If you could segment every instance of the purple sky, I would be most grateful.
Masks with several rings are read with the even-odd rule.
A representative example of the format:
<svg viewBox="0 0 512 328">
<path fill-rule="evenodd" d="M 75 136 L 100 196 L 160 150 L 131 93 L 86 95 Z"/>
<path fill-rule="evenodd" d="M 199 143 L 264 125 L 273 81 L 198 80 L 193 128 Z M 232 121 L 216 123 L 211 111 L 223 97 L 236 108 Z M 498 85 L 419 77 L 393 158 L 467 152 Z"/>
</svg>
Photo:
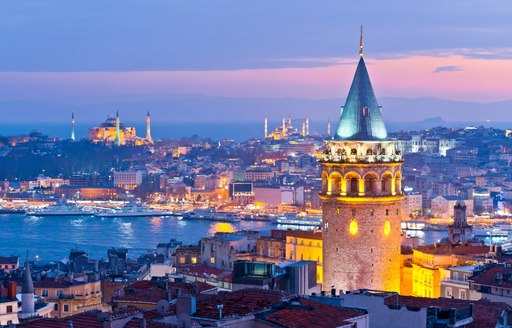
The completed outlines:
<svg viewBox="0 0 512 328">
<path fill-rule="evenodd" d="M 0 111 L 8 111 L 14 102 L 19 110 L 13 116 L 40 109 L 34 119 L 43 119 L 52 113 L 85 110 L 84 104 L 108 102 L 112 107 L 139 97 L 149 101 L 173 94 L 200 94 L 217 97 L 270 98 L 338 99 L 341 105 L 348 91 L 357 60 L 359 24 L 365 25 L 365 49 L 368 68 L 378 97 L 418 98 L 431 97 L 451 100 L 489 103 L 512 99 L 512 3 L 505 1 L 378 1 L 292 0 L 281 1 L 269 0 L 247 1 L 229 0 L 165 1 L 99 0 L 73 1 L 7 0 L 0 3 Z M 163 119 L 172 118 L 174 109 L 156 108 Z M 221 107 L 211 107 L 203 110 L 223 112 Z M 102 117 L 107 114 L 97 109 Z M 305 115 L 298 111 L 295 116 Z"/>
</svg>

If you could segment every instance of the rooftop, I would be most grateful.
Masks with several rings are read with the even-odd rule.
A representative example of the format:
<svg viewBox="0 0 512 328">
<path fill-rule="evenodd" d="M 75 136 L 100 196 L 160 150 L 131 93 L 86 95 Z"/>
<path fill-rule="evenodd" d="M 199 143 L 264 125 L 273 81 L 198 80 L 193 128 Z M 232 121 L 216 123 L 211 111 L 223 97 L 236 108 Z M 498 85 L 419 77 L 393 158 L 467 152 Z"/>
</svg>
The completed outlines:
<svg viewBox="0 0 512 328">
<path fill-rule="evenodd" d="M 362 141 L 379 140 L 383 140 L 387 138 L 387 131 L 382 116 L 381 110 L 374 93 L 366 67 L 363 57 L 361 56 L 343 110 L 335 135 L 335 139 L 340 140 L 358 140 Z"/>
<path fill-rule="evenodd" d="M 259 319 L 273 323 L 281 327 L 299 328 L 306 327 L 318 327 L 333 328 L 351 324 L 348 319 L 359 317 L 368 313 L 364 310 L 351 309 L 335 306 L 325 304 L 300 297 L 296 297 L 290 299 L 284 300 L 280 303 L 273 306 L 272 309 L 257 315 Z"/>
</svg>

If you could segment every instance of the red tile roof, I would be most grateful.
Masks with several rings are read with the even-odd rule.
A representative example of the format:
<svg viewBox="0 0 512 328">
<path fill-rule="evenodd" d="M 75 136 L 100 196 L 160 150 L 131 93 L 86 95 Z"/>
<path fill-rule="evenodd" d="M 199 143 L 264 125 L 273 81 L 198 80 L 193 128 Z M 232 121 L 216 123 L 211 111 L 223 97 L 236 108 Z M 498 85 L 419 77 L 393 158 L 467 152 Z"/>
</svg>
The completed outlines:
<svg viewBox="0 0 512 328">
<path fill-rule="evenodd" d="M 318 240 L 322 240 L 322 232 L 320 231 L 315 231 L 295 230 L 287 230 L 284 232 L 288 238 L 288 236 L 299 238 L 313 239 Z"/>
<path fill-rule="evenodd" d="M 470 255 L 481 254 L 485 254 L 490 251 L 488 246 L 470 246 L 472 245 L 465 246 L 461 246 L 455 247 L 453 250 L 453 254 L 456 255 Z"/>
<path fill-rule="evenodd" d="M 221 292 L 217 295 L 204 295 L 198 298 L 196 302 L 196 312 L 193 316 L 195 317 L 213 319 L 219 319 L 219 311 L 216 307 L 221 304 L 223 305 L 222 313 L 224 318 L 236 316 L 243 316 L 264 310 L 270 308 L 272 304 L 278 303 L 285 296 L 284 292 L 271 290 L 253 289 L 244 289 L 239 291 L 229 292 Z"/>
<path fill-rule="evenodd" d="M 165 282 L 157 283 L 150 281 L 138 281 L 124 288 L 124 295 L 114 298 L 116 302 L 152 303 L 156 304 L 160 300 L 169 298 L 165 289 Z M 214 286 L 200 282 L 181 282 L 179 283 L 169 282 L 168 285 L 172 297 L 176 298 L 176 289 L 179 289 L 180 295 L 188 295 L 197 296 L 202 292 L 214 288 Z"/>
<path fill-rule="evenodd" d="M 451 308 L 462 309 L 467 307 L 471 304 L 473 304 L 473 322 L 465 327 L 472 328 L 493 328 L 495 327 L 502 312 L 506 309 L 512 310 L 512 309 L 508 304 L 483 300 L 476 301 L 441 298 L 427 298 L 407 296 L 399 296 L 398 302 L 400 306 L 420 307 L 418 308 L 431 307 Z M 395 305 L 395 297 L 390 297 L 385 299 L 385 303 L 389 305 Z"/>
<path fill-rule="evenodd" d="M 196 277 L 209 278 L 212 276 L 216 277 L 219 281 L 230 282 L 232 281 L 232 272 L 230 271 L 217 269 L 215 268 L 211 268 L 204 266 L 197 266 L 184 266 L 177 269 L 179 273 L 194 276 Z"/>
<path fill-rule="evenodd" d="M 489 286 L 494 286 L 502 288 L 512 288 L 512 268 L 508 267 L 498 266 L 494 266 L 484 270 L 480 273 L 469 278 L 470 281 L 477 284 Z M 496 278 L 497 274 L 502 274 L 502 283 L 498 283 Z"/>
<path fill-rule="evenodd" d="M 284 302 L 268 312 L 257 317 L 261 319 L 283 327 L 296 328 L 320 327 L 327 328 L 335 328 L 344 325 L 348 325 L 352 323 L 347 320 L 367 314 L 367 312 L 362 310 L 349 309 L 325 304 L 302 298 L 296 298 L 284 303 Z"/>
</svg>

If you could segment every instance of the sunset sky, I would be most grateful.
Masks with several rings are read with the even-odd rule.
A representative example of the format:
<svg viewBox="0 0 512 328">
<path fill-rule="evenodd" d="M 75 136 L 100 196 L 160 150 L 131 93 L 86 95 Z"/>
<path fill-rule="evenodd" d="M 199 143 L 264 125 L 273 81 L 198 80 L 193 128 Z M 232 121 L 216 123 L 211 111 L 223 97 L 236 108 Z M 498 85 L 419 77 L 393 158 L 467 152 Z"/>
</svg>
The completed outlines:
<svg viewBox="0 0 512 328">
<path fill-rule="evenodd" d="M 194 93 L 221 97 L 292 97 L 312 99 L 345 98 L 358 60 L 359 25 L 364 24 L 365 58 L 377 96 L 410 98 L 431 97 L 460 101 L 493 102 L 512 99 L 512 4 L 508 1 L 388 1 L 342 1 L 269 0 L 247 1 L 224 0 L 170 1 L 107 1 L 99 0 L 73 1 L 7 0 L 0 3 L 0 101 L 19 101 L 79 99 L 110 96 Z"/>
</svg>

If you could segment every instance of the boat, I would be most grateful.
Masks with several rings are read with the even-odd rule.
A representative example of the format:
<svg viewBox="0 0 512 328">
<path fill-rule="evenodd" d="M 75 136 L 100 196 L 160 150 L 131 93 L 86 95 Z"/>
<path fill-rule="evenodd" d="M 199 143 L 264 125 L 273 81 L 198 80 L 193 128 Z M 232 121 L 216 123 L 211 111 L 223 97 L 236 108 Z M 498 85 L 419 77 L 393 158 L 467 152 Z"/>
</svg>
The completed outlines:
<svg viewBox="0 0 512 328">
<path fill-rule="evenodd" d="M 322 223 L 322 218 L 320 217 L 309 217 L 289 216 L 277 216 L 279 217 L 275 217 L 272 221 L 273 224 L 285 225 L 306 226 L 321 227 Z"/>
<path fill-rule="evenodd" d="M 85 208 L 76 206 L 76 205 L 64 202 L 54 205 L 52 205 L 42 208 L 24 211 L 27 216 L 37 216 L 41 217 L 48 216 L 89 216 L 94 214 L 92 210 L 86 209 Z"/>
<path fill-rule="evenodd" d="M 421 231 L 425 230 L 428 226 L 427 227 L 427 223 L 419 221 L 402 221 L 401 224 L 401 229 L 404 230 L 414 230 Z"/>
<path fill-rule="evenodd" d="M 473 229 L 473 233 L 475 237 L 508 237 L 510 236 L 508 235 L 512 233 L 512 230 L 509 230 L 499 226 L 482 227 L 474 226 Z"/>
<path fill-rule="evenodd" d="M 246 221 L 257 221 L 270 222 L 273 220 L 272 216 L 268 215 L 258 214 L 242 214 L 241 219 L 241 220 Z"/>
<path fill-rule="evenodd" d="M 185 212 L 181 215 L 184 220 L 202 220 L 217 221 L 222 222 L 237 223 L 241 221 L 241 220 L 236 213 L 228 212 L 217 212 L 215 208 L 210 208 L 206 209 L 195 209 L 191 211 Z"/>
<path fill-rule="evenodd" d="M 127 204 L 122 207 L 118 209 L 114 209 L 109 211 L 100 211 L 93 214 L 97 217 L 107 218 L 128 217 L 161 217 L 170 216 L 171 213 L 154 210 L 147 206 L 142 205 L 135 203 Z"/>
<path fill-rule="evenodd" d="M 0 206 L 0 214 L 24 214 L 27 212 L 23 209 L 16 208 L 10 207 L 6 207 Z"/>
</svg>

